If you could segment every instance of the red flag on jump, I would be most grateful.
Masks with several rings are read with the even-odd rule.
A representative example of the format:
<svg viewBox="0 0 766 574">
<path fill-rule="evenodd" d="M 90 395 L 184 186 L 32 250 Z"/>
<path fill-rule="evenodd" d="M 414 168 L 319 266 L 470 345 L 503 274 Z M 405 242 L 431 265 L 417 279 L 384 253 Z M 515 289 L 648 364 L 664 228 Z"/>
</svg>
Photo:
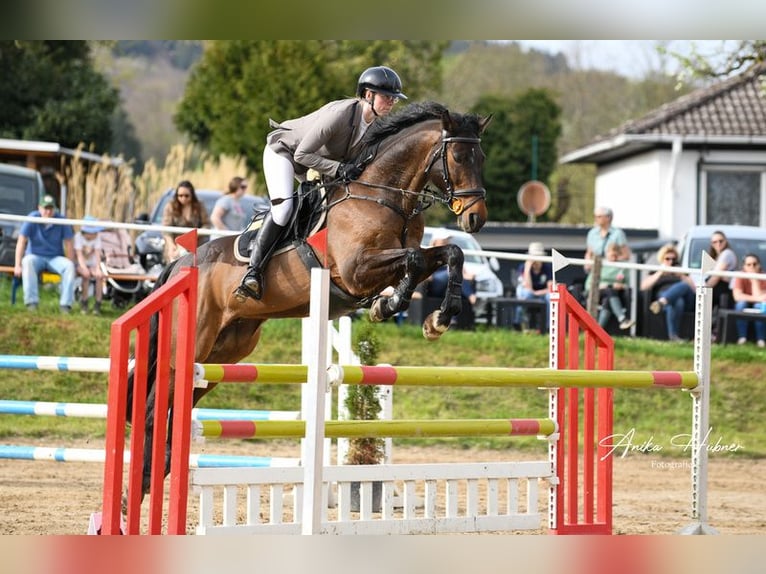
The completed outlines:
<svg viewBox="0 0 766 574">
<path fill-rule="evenodd" d="M 182 247 L 191 253 L 196 253 L 198 240 L 197 239 L 197 229 L 192 229 L 192 230 L 176 238 L 175 242 L 178 246 Z"/>
</svg>

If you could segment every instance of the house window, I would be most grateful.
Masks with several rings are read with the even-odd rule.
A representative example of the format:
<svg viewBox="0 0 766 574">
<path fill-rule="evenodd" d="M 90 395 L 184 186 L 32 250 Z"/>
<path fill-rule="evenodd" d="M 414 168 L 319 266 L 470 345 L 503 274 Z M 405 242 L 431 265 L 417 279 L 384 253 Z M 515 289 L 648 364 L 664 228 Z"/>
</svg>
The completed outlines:
<svg viewBox="0 0 766 574">
<path fill-rule="evenodd" d="M 704 170 L 703 189 L 704 196 L 702 204 L 704 211 L 701 215 L 701 223 L 710 224 L 733 224 L 759 226 L 764 222 L 764 202 L 763 198 L 764 174 L 761 170 L 725 169 L 718 168 Z"/>
</svg>

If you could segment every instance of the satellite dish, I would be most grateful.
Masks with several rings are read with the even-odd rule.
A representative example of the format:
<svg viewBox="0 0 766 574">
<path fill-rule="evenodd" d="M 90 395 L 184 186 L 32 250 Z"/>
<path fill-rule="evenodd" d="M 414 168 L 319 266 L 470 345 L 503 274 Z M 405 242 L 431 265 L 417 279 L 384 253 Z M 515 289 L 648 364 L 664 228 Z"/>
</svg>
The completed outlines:
<svg viewBox="0 0 766 574">
<path fill-rule="evenodd" d="M 517 203 L 523 213 L 528 216 L 529 222 L 534 222 L 536 217 L 542 215 L 549 209 L 551 201 L 551 195 L 547 186 L 543 183 L 536 180 L 531 180 L 522 185 L 517 194 Z"/>
</svg>

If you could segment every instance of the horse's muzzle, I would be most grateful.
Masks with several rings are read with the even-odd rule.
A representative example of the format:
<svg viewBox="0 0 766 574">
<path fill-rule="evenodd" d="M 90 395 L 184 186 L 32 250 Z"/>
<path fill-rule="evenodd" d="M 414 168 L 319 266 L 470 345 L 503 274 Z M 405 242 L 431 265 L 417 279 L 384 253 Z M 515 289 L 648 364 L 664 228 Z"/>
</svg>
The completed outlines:
<svg viewBox="0 0 766 574">
<path fill-rule="evenodd" d="M 476 233 L 483 227 L 486 222 L 484 218 L 477 213 L 470 213 L 466 216 L 458 218 L 458 224 L 461 229 L 462 230 L 469 233 Z"/>
</svg>

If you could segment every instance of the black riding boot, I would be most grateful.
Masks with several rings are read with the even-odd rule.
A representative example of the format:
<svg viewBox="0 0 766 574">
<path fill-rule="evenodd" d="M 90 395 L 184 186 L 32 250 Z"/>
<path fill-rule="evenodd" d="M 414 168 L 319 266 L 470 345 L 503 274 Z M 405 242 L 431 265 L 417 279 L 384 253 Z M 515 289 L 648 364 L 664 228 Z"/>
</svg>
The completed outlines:
<svg viewBox="0 0 766 574">
<path fill-rule="evenodd" d="M 246 296 L 250 296 L 258 300 L 262 298 L 264 287 L 263 270 L 284 228 L 273 221 L 271 213 L 267 213 L 255 238 L 250 245 L 251 251 L 250 262 L 246 273 L 237 292 Z"/>
</svg>

